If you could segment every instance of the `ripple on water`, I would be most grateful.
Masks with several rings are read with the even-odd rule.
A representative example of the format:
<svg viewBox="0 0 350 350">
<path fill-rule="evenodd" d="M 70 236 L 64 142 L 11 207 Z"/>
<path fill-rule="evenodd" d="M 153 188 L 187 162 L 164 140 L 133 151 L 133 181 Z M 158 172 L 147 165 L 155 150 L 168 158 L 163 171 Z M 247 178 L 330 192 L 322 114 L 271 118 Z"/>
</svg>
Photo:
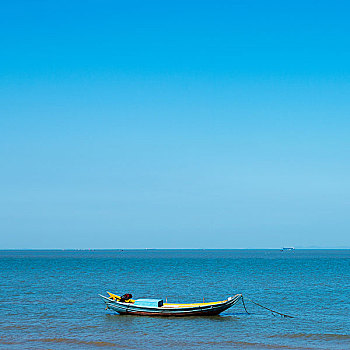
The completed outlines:
<svg viewBox="0 0 350 350">
<path fill-rule="evenodd" d="M 284 334 L 272 335 L 268 337 L 271 338 L 281 338 L 296 339 L 301 338 L 299 339 L 326 340 L 330 340 L 328 341 L 337 340 L 343 340 L 350 341 L 350 335 L 344 334 L 330 334 L 324 333 L 326 334 L 302 333 L 296 333 L 294 334 Z"/>
<path fill-rule="evenodd" d="M 126 348 L 130 348 L 127 346 L 118 344 L 110 342 L 102 341 L 89 341 L 70 338 L 44 338 L 42 339 L 32 339 L 31 342 L 52 343 L 74 344 L 81 345 L 88 345 L 96 347 L 107 347 Z"/>
</svg>

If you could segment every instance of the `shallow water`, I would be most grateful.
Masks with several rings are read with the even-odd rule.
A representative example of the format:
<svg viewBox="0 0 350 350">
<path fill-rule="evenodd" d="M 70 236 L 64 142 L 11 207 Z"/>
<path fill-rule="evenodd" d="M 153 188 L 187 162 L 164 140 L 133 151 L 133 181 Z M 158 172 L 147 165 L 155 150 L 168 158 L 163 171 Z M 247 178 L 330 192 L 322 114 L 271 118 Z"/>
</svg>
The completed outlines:
<svg viewBox="0 0 350 350">
<path fill-rule="evenodd" d="M 273 250 L 115 250 L 111 251 L 0 251 L 0 349 L 119 349 L 212 349 L 350 349 L 350 250 L 299 250 L 288 252 Z M 169 302 L 197 302 L 221 300 L 238 293 L 277 311 L 295 316 L 293 319 L 276 316 L 246 300 L 246 305 L 250 315 L 246 314 L 240 302 L 219 316 L 207 317 L 169 318 L 120 316 L 104 309 L 104 305 L 98 294 L 105 294 L 106 290 L 121 294 L 131 292 L 135 298 L 148 297 L 167 298 Z"/>
</svg>

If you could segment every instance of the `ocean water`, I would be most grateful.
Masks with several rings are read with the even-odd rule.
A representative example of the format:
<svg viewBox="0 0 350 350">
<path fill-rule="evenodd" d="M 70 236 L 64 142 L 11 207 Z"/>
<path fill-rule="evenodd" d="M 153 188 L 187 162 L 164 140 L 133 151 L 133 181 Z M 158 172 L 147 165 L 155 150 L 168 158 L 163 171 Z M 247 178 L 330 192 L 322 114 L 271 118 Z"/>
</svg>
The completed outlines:
<svg viewBox="0 0 350 350">
<path fill-rule="evenodd" d="M 107 251 L 0 251 L 0 349 L 266 349 L 350 349 L 350 250 L 296 250 L 288 253 L 274 250 L 111 250 Z M 178 318 L 172 317 L 160 318 L 156 317 L 122 316 L 105 310 L 103 301 L 97 295 L 110 291 L 120 294 L 132 293 L 135 298 L 148 297 L 167 298 L 169 302 L 196 302 L 221 300 L 238 293 L 263 305 L 294 317 L 288 318 L 276 316 L 246 300 L 246 306 L 250 314 L 246 314 L 240 302 L 219 316 Z"/>
</svg>

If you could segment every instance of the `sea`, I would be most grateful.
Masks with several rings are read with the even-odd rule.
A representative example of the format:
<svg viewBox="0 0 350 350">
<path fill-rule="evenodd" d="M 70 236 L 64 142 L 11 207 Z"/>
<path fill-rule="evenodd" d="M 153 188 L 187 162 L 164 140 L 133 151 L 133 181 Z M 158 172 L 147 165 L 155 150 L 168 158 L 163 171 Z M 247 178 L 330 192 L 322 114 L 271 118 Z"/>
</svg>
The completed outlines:
<svg viewBox="0 0 350 350">
<path fill-rule="evenodd" d="M 267 250 L 146 250 L 16 250 L 0 251 L 0 349 L 350 349 L 350 250 L 297 250 L 291 251 Z M 123 316 L 106 309 L 99 294 L 106 295 L 106 291 L 122 294 L 131 293 L 134 298 L 159 298 L 172 303 L 219 301 L 238 293 L 243 295 L 248 314 L 240 302 L 218 316 L 202 317 L 163 317 Z M 294 317 L 284 317 L 256 305 L 252 301 L 268 308 Z"/>
</svg>

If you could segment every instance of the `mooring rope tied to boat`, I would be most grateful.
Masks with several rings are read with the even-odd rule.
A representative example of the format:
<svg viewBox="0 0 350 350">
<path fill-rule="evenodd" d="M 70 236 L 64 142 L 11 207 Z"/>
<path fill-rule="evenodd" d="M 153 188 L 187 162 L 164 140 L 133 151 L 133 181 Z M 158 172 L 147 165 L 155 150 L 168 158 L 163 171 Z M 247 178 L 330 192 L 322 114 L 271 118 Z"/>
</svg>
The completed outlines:
<svg viewBox="0 0 350 350">
<path fill-rule="evenodd" d="M 203 303 L 187 304 L 164 304 L 162 299 L 139 299 L 133 300 L 130 293 L 125 294 L 121 297 L 112 293 L 108 292 L 109 297 L 100 295 L 106 304 L 106 309 L 110 309 L 120 314 L 129 314 L 147 316 L 152 316 L 156 315 L 163 316 L 210 316 L 217 315 L 231 307 L 241 300 L 244 308 L 248 315 L 249 313 L 246 307 L 245 298 L 254 304 L 271 312 L 274 316 L 278 315 L 289 318 L 294 318 L 294 316 L 287 315 L 271 309 L 239 294 L 227 298 L 226 300 L 213 302 L 205 303 L 203 297 Z"/>
<path fill-rule="evenodd" d="M 246 311 L 248 315 L 249 313 L 246 308 L 244 300 L 245 299 L 249 300 L 251 302 L 256 305 L 260 307 L 268 310 L 274 314 L 278 314 L 283 317 L 292 318 L 294 318 L 294 316 L 287 315 L 273 310 L 262 305 L 258 303 L 257 303 L 250 299 L 242 296 L 242 301 L 245 311 Z"/>
</svg>

